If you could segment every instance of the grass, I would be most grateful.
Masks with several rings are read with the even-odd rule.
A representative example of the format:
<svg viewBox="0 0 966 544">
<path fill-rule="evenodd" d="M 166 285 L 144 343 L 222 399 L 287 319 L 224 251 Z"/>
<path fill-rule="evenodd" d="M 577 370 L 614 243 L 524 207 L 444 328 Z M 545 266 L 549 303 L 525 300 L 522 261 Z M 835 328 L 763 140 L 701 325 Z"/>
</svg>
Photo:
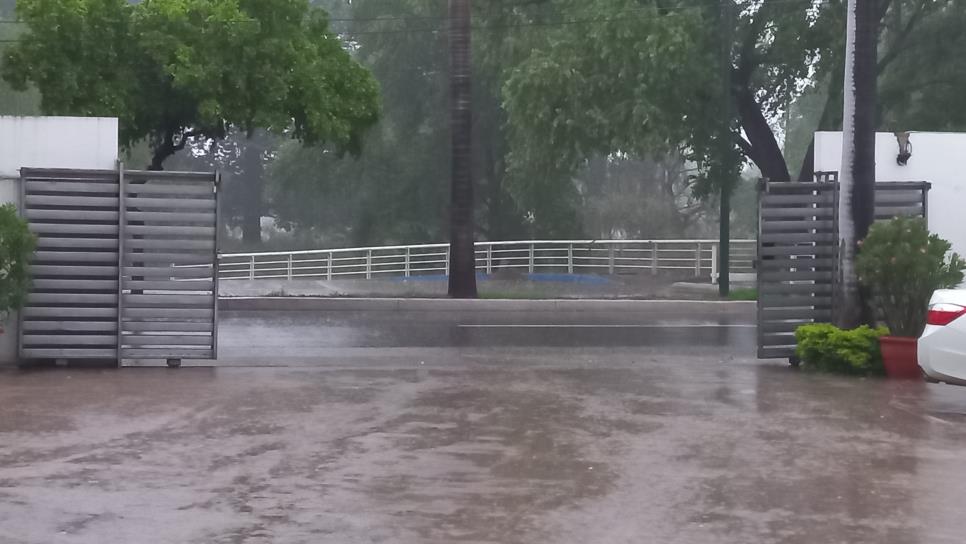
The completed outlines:
<svg viewBox="0 0 966 544">
<path fill-rule="evenodd" d="M 754 301 L 758 299 L 757 289 L 751 288 L 746 288 L 742 289 L 736 289 L 729 292 L 728 300 L 737 301 Z"/>
</svg>

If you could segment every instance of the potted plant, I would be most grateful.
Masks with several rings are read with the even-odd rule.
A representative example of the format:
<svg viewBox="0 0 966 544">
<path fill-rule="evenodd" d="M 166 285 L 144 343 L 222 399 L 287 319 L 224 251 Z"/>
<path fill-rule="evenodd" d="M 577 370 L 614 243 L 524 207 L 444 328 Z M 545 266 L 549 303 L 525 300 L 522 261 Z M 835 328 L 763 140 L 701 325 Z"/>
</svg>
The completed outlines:
<svg viewBox="0 0 966 544">
<path fill-rule="evenodd" d="M 956 287 L 963 281 L 966 262 L 959 255 L 950 252 L 951 244 L 937 235 L 929 233 L 925 219 L 906 217 L 875 223 L 860 247 L 855 262 L 860 284 L 871 296 L 871 304 L 878 318 L 886 324 L 891 334 L 880 338 L 882 356 L 887 375 L 894 378 L 917 378 L 921 376 L 916 355 L 917 339 L 925 325 L 928 303 L 933 292 L 938 289 Z"/>
<path fill-rule="evenodd" d="M 20 309 L 26 301 L 30 289 L 29 260 L 35 246 L 35 237 L 29 230 L 27 223 L 18 214 L 16 208 L 13 204 L 0 205 L 0 335 L 3 331 L 3 324 L 11 312 Z"/>
</svg>

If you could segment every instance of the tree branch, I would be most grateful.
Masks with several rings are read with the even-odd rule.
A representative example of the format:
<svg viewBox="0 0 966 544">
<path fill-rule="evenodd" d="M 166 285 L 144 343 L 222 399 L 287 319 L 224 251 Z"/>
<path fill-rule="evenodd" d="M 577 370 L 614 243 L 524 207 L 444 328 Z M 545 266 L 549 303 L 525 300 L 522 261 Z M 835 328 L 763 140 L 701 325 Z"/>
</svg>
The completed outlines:
<svg viewBox="0 0 966 544">
<path fill-rule="evenodd" d="M 907 23 L 899 32 L 896 39 L 892 44 L 889 50 L 879 60 L 876 67 L 877 74 L 881 74 L 887 66 L 904 52 L 904 45 L 915 26 L 925 13 L 927 4 L 929 4 L 931 0 L 920 0 L 918 8 L 909 19 Z M 885 8 L 880 14 L 880 20 L 885 14 Z M 889 4 L 888 1 L 883 4 Z"/>
</svg>

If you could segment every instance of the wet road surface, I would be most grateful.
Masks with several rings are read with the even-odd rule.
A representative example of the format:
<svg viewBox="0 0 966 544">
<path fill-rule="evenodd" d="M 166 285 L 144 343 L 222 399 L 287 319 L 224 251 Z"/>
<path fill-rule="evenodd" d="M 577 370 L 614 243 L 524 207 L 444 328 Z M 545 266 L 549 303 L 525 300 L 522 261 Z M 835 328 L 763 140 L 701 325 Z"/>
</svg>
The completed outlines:
<svg viewBox="0 0 966 544">
<path fill-rule="evenodd" d="M 658 352 L 719 354 L 748 357 L 754 356 L 756 344 L 755 304 L 651 301 L 642 306 L 642 311 L 335 311 L 231 311 L 222 313 L 220 329 L 220 359 L 223 364 L 298 364 L 315 365 L 349 355 L 383 354 L 394 355 L 409 352 L 431 356 L 442 348 L 444 354 L 452 348 L 485 352 L 515 348 L 518 352 L 557 346 L 578 349 L 593 347 L 636 347 Z"/>
<path fill-rule="evenodd" d="M 536 340 L 497 349 L 477 344 L 433 345 L 401 332 L 411 346 L 393 351 L 333 331 L 327 341 L 340 356 L 293 358 L 295 365 L 284 367 L 73 369 L 0 372 L 0 542 L 7 543 L 494 543 L 962 543 L 966 438 L 966 388 L 825 376 L 796 371 L 779 362 L 754 362 L 747 348 L 701 336 L 702 327 L 684 328 L 694 334 L 691 344 L 630 336 L 614 347 L 560 345 L 560 338 L 535 331 Z M 314 316 L 294 316 L 286 341 L 306 352 L 323 340 L 306 336 Z M 244 334 L 245 315 L 226 316 L 222 339 Z M 252 338 L 253 350 L 282 349 Z M 734 327 L 731 334 L 753 336 L 755 331 Z M 276 316 L 250 327 L 264 329 Z M 441 315 L 440 328 L 454 320 Z"/>
</svg>

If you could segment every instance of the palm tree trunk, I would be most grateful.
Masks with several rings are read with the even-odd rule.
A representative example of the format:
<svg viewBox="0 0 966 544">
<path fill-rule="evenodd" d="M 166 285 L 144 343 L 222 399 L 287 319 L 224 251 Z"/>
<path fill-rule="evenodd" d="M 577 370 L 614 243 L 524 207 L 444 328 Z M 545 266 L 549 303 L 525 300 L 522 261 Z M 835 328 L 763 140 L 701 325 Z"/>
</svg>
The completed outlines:
<svg viewBox="0 0 966 544">
<path fill-rule="evenodd" d="M 839 175 L 839 235 L 840 243 L 837 324 L 844 328 L 853 328 L 868 319 L 869 312 L 865 311 L 854 266 L 857 243 L 865 237 L 874 218 L 876 75 L 877 33 L 876 0 L 849 0 L 844 84 L 842 164 Z"/>
<path fill-rule="evenodd" d="M 452 161 L 450 224 L 450 268 L 448 292 L 451 298 L 477 298 L 475 263 L 473 182 L 471 158 L 472 134 L 470 42 L 470 0 L 449 0 L 450 29 L 450 93 Z"/>
</svg>

